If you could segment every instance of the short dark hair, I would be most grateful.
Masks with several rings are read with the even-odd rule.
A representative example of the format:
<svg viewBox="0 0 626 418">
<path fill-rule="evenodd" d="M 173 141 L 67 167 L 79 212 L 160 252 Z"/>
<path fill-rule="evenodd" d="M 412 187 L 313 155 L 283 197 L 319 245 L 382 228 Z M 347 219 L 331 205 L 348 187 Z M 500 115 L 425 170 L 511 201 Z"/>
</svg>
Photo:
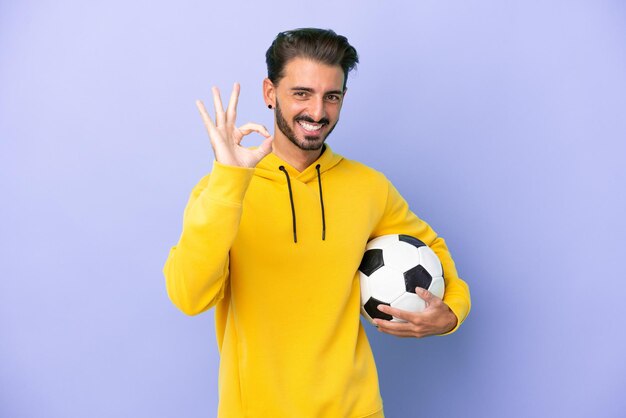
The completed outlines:
<svg viewBox="0 0 626 418">
<path fill-rule="evenodd" d="M 299 57 L 308 58 L 321 63 L 332 66 L 339 65 L 344 71 L 344 81 L 343 88 L 345 89 L 349 72 L 357 66 L 358 56 L 356 49 L 350 44 L 345 36 L 337 35 L 334 31 L 314 28 L 302 28 L 279 33 L 266 52 L 267 76 L 276 85 L 284 75 L 283 70 L 289 61 Z"/>
</svg>

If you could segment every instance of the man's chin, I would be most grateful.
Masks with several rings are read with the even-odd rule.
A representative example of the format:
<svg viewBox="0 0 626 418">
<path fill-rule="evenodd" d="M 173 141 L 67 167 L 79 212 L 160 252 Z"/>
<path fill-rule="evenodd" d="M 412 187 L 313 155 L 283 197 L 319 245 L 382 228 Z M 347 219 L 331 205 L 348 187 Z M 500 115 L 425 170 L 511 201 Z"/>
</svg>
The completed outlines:
<svg viewBox="0 0 626 418">
<path fill-rule="evenodd" d="M 300 141 L 299 147 L 303 150 L 313 151 L 321 149 L 324 143 L 325 139 L 318 136 L 305 136 L 303 141 Z"/>
</svg>

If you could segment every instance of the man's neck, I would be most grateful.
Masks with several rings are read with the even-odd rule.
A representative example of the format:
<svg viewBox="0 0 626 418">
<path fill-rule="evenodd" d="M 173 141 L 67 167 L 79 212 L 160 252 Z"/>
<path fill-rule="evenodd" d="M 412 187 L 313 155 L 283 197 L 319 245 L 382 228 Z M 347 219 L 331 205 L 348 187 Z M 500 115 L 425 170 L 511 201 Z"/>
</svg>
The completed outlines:
<svg viewBox="0 0 626 418">
<path fill-rule="evenodd" d="M 281 135 L 281 137 L 275 136 L 273 143 L 273 153 L 300 172 L 304 171 L 308 167 L 319 158 L 325 147 L 317 150 L 306 151 L 301 149 L 294 144 L 287 138 Z"/>
</svg>

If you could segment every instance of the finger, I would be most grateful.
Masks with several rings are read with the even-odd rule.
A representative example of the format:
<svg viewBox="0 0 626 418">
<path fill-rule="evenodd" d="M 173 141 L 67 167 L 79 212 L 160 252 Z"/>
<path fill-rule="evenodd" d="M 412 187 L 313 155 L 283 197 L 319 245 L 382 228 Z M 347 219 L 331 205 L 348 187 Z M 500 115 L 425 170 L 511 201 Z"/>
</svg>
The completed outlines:
<svg viewBox="0 0 626 418">
<path fill-rule="evenodd" d="M 387 330 L 391 330 L 399 332 L 402 331 L 409 331 L 412 329 L 412 325 L 407 322 L 402 322 L 380 319 L 378 318 L 374 321 L 378 327 Z"/>
<path fill-rule="evenodd" d="M 269 137 L 269 133 L 265 127 L 261 125 L 253 123 L 242 125 L 242 127 L 234 129 L 234 133 L 233 138 L 236 144 L 239 146 L 244 136 L 248 135 L 253 132 L 256 132 L 264 136 Z"/>
<path fill-rule="evenodd" d="M 259 124 L 253 123 L 247 123 L 238 128 L 238 129 L 243 135 L 247 135 L 251 133 L 252 132 L 256 132 L 266 137 L 270 136 L 269 132 L 265 126 Z"/>
<path fill-rule="evenodd" d="M 411 322 L 414 320 L 415 313 L 407 311 L 392 307 L 387 305 L 382 304 L 377 307 L 382 312 L 388 314 L 396 318 Z"/>
<path fill-rule="evenodd" d="M 215 110 L 216 114 L 216 121 L 215 125 L 218 127 L 225 125 L 225 114 L 222 103 L 220 93 L 218 88 L 214 86 L 212 89 L 214 105 Z"/>
<path fill-rule="evenodd" d="M 424 300 L 426 307 L 427 307 L 433 302 L 433 298 L 435 298 L 435 296 L 429 291 L 420 287 L 417 287 L 415 292 L 420 298 Z"/>
<path fill-rule="evenodd" d="M 401 338 L 409 338 L 414 337 L 419 338 L 419 337 L 411 333 L 407 332 L 401 332 L 391 331 L 380 329 L 379 328 L 379 332 L 380 332 L 391 335 Z"/>
<path fill-rule="evenodd" d="M 376 324 L 379 332 L 381 332 L 392 335 L 400 337 L 410 337 L 415 335 L 413 330 L 407 327 L 408 324 L 404 323 L 400 323 L 383 320 L 377 319 L 374 321 Z"/>
<path fill-rule="evenodd" d="M 236 115 L 236 111 L 240 89 L 240 84 L 235 82 L 233 88 L 227 109 L 226 118 L 226 123 L 231 125 L 235 125 Z"/>
<path fill-rule="evenodd" d="M 210 116 L 201 100 L 196 100 L 196 105 L 200 113 L 206 128 L 209 133 L 210 136 L 212 136 L 212 132 L 215 130 L 215 126 L 213 122 L 210 117 Z"/>
</svg>

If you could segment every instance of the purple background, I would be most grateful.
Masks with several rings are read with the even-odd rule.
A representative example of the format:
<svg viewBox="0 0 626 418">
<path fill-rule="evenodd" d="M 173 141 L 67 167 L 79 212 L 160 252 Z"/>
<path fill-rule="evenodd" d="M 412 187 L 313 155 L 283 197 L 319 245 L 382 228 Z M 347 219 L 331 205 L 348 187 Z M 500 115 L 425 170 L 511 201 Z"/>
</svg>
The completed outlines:
<svg viewBox="0 0 626 418">
<path fill-rule="evenodd" d="M 448 242 L 462 277 L 471 285 L 473 309 L 465 325 L 452 337 L 405 340 L 368 330 L 376 356 L 387 417 L 622 417 L 626 412 L 626 340 L 623 323 L 626 282 L 621 265 L 625 253 L 626 59 L 626 7 L 624 1 L 512 1 L 328 2 L 167 2 L 109 0 L 98 4 L 61 0 L 55 1 L 3 1 L 0 5 L 0 267 L 0 416 L 10 418 L 210 417 L 216 414 L 218 361 L 212 311 L 193 318 L 182 315 L 168 300 L 161 270 L 170 246 L 175 244 L 181 229 L 182 212 L 192 186 L 211 168 L 212 154 L 194 99 L 208 100 L 212 83 L 228 92 L 233 81 L 241 81 L 240 122 L 273 123 L 261 97 L 265 51 L 278 31 L 303 26 L 330 27 L 347 36 L 360 52 L 361 65 L 350 81 L 341 122 L 328 141 L 336 151 L 385 172 L 420 216 L 427 220 Z"/>
</svg>

